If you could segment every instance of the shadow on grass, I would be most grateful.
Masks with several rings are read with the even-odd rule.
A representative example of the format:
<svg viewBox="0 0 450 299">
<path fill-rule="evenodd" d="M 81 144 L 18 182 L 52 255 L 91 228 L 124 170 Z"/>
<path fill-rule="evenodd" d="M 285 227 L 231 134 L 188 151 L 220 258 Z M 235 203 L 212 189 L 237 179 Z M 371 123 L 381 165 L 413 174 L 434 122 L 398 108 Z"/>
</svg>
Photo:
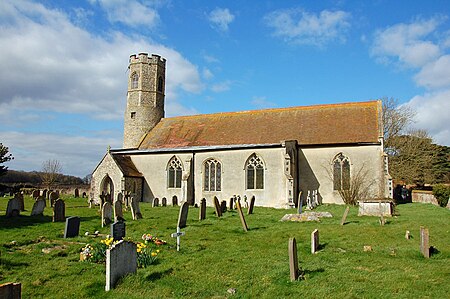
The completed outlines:
<svg viewBox="0 0 450 299">
<path fill-rule="evenodd" d="M 7 260 L 1 259 L 0 260 L 0 266 L 4 267 L 5 269 L 9 270 L 13 268 L 22 267 L 27 267 L 31 264 L 23 262 L 15 262 Z"/>
<path fill-rule="evenodd" d="M 173 272 L 173 268 L 170 268 L 164 271 L 155 272 L 145 276 L 145 279 L 149 281 L 159 280 L 165 276 L 169 275 Z"/>
<path fill-rule="evenodd" d="M 318 249 L 318 250 L 322 250 L 326 248 L 325 247 L 329 244 L 327 243 L 322 243 L 324 244 L 319 244 Z"/>
<path fill-rule="evenodd" d="M 31 216 L 21 215 L 16 217 L 12 217 L 0 216 L 0 226 L 2 229 L 15 228 L 23 227 L 27 226 L 31 226 L 36 224 L 52 222 L 52 217 L 50 216 L 41 216 L 43 215 Z"/>
<path fill-rule="evenodd" d="M 357 220 L 353 220 L 351 221 L 347 221 L 343 223 L 343 225 L 352 224 L 357 224 L 361 221 Z"/>
<path fill-rule="evenodd" d="M 302 269 L 303 275 L 307 275 L 311 278 L 321 273 L 325 272 L 325 269 L 321 268 L 317 268 L 319 269 L 307 270 L 309 269 L 303 269 L 303 271 Z"/>
</svg>

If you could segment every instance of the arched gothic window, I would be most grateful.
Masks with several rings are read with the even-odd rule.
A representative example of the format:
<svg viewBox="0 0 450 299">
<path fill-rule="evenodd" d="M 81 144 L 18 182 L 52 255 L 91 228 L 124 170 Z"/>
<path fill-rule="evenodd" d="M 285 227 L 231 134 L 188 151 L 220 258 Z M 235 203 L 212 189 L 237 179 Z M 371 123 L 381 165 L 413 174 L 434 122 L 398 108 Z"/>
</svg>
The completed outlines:
<svg viewBox="0 0 450 299">
<path fill-rule="evenodd" d="M 338 191 L 341 190 L 349 190 L 350 188 L 350 163 L 348 157 L 344 156 L 341 152 L 335 158 L 333 161 L 333 189 Z"/>
<path fill-rule="evenodd" d="M 214 159 L 210 159 L 206 161 L 205 160 L 204 167 L 204 191 L 221 191 L 221 163 L 218 161 Z"/>
<path fill-rule="evenodd" d="M 181 160 L 180 162 L 176 157 L 174 157 L 169 161 L 167 169 L 168 177 L 168 188 L 181 188 L 182 168 Z"/>
<path fill-rule="evenodd" d="M 160 76 L 158 79 L 157 91 L 159 92 L 163 92 L 163 78 Z"/>
<path fill-rule="evenodd" d="M 255 154 L 253 154 L 247 161 L 245 169 L 246 169 L 246 188 L 249 189 L 264 189 L 264 165 L 262 159 Z"/>
<path fill-rule="evenodd" d="M 131 88 L 134 89 L 138 88 L 139 75 L 135 72 L 131 75 Z"/>
</svg>

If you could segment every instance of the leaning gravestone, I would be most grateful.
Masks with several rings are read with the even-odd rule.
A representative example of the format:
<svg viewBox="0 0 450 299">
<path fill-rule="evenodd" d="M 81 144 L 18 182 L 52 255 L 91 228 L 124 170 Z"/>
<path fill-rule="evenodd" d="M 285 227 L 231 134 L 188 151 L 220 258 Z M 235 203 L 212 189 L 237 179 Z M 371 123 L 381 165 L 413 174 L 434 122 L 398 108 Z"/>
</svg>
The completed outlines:
<svg viewBox="0 0 450 299">
<path fill-rule="evenodd" d="M 203 220 L 206 219 L 206 199 L 204 198 L 202 198 L 201 201 L 199 213 L 199 220 Z"/>
<path fill-rule="evenodd" d="M 143 219 L 141 218 L 143 218 L 140 210 L 139 203 L 138 199 L 134 197 L 131 197 L 131 209 L 133 220 Z"/>
<path fill-rule="evenodd" d="M 240 201 L 237 201 L 236 205 L 237 207 L 238 213 L 240 217 L 241 223 L 243 227 L 244 231 L 248 231 L 248 227 L 246 222 L 244 216 L 241 206 Z"/>
<path fill-rule="evenodd" d="M 252 196 L 248 209 L 248 213 L 247 213 L 248 215 L 253 214 L 254 205 L 255 201 L 255 196 Z"/>
<path fill-rule="evenodd" d="M 63 200 L 59 199 L 58 199 L 54 202 L 53 213 L 53 222 L 64 222 L 65 220 L 65 204 Z"/>
<path fill-rule="evenodd" d="M 50 192 L 49 196 L 50 206 L 53 207 L 55 202 L 58 198 L 58 194 L 57 193 L 52 191 L 53 192 Z"/>
<path fill-rule="evenodd" d="M 77 187 L 74 191 L 74 197 L 77 198 L 79 197 L 79 190 Z"/>
<path fill-rule="evenodd" d="M 39 197 L 35 202 L 32 208 L 31 215 L 32 216 L 39 215 L 43 215 L 44 209 L 46 205 L 46 204 L 45 200 L 41 197 Z"/>
<path fill-rule="evenodd" d="M 123 215 L 122 202 L 120 200 L 116 200 L 114 203 L 114 219 L 116 222 L 119 221 L 124 221 Z"/>
<path fill-rule="evenodd" d="M 178 206 L 178 201 L 177 196 L 174 195 L 172 198 L 172 206 Z"/>
<path fill-rule="evenodd" d="M 340 225 L 344 225 L 349 212 L 349 207 L 347 207 L 345 211 L 341 220 L 341 221 Z"/>
<path fill-rule="evenodd" d="M 39 197 L 40 195 L 40 191 L 39 189 L 35 189 L 34 191 L 33 189 L 32 196 L 34 199 L 35 199 Z"/>
<path fill-rule="evenodd" d="M 179 214 L 177 227 L 182 228 L 186 227 L 187 217 L 188 215 L 189 205 L 186 201 L 181 205 L 180 209 Z"/>
<path fill-rule="evenodd" d="M 222 213 L 221 206 L 220 206 L 218 198 L 215 196 L 214 195 L 213 201 L 215 209 L 215 210 L 217 217 L 221 217 L 222 215 Z"/>
<path fill-rule="evenodd" d="M 66 222 L 64 234 L 64 238 L 70 238 L 75 237 L 79 235 L 80 221 L 80 217 L 74 216 L 66 218 Z"/>
<path fill-rule="evenodd" d="M 162 207 L 166 207 L 167 205 L 167 201 L 166 197 L 163 197 L 161 201 L 161 205 Z"/>
<path fill-rule="evenodd" d="M 314 254 L 318 251 L 319 245 L 319 233 L 318 229 L 315 229 L 311 234 L 311 253 Z"/>
<path fill-rule="evenodd" d="M 153 199 L 152 207 L 158 207 L 159 205 L 159 197 L 158 199 L 157 197 Z"/>
<path fill-rule="evenodd" d="M 118 221 L 111 224 L 111 235 L 114 241 L 121 240 L 125 237 L 125 231 L 126 233 L 125 227 L 125 223 L 122 221 Z"/>
<path fill-rule="evenodd" d="M 428 229 L 421 226 L 420 229 L 420 248 L 421 252 L 425 258 L 429 258 L 430 256 L 429 236 L 429 232 Z"/>
<path fill-rule="evenodd" d="M 106 283 L 105 290 L 108 291 L 114 288 L 118 280 L 122 277 L 130 273 L 136 273 L 137 269 L 137 248 L 135 243 L 122 240 L 116 244 L 106 251 Z"/>
<path fill-rule="evenodd" d="M 20 200 L 19 202 L 18 198 L 14 197 L 9 200 L 7 205 L 6 214 L 7 217 L 15 217 L 20 215 Z"/>
<path fill-rule="evenodd" d="M 113 210 L 111 205 L 109 202 L 105 202 L 103 205 L 102 210 L 102 227 L 106 226 L 112 223 L 112 218 Z"/>
<path fill-rule="evenodd" d="M 289 258 L 290 278 L 291 281 L 296 281 L 298 278 L 299 273 L 298 262 L 297 252 L 296 239 L 294 238 L 290 238 L 289 241 L 288 248 Z"/>
</svg>

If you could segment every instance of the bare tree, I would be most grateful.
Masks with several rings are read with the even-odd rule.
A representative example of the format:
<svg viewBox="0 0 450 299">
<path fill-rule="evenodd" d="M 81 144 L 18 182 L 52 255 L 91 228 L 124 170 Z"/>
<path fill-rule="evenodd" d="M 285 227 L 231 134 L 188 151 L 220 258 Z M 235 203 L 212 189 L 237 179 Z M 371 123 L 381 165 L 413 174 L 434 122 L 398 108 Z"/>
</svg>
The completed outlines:
<svg viewBox="0 0 450 299">
<path fill-rule="evenodd" d="M 407 127 L 411 124 L 416 113 L 411 107 L 407 106 L 400 106 L 398 99 L 384 97 L 382 100 L 383 131 L 384 139 L 386 148 L 391 147 L 392 138 L 398 136 L 407 129 Z"/>
<path fill-rule="evenodd" d="M 54 159 L 50 159 L 43 162 L 41 175 L 42 183 L 48 187 L 49 188 L 57 181 L 61 174 L 62 168 L 61 164 L 58 160 Z"/>
</svg>

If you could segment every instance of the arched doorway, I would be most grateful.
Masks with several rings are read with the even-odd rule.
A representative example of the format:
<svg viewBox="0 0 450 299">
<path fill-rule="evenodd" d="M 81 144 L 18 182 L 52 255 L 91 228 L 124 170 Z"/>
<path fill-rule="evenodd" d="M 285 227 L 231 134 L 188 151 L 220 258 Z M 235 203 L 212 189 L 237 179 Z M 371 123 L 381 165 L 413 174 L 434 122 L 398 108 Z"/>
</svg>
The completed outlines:
<svg viewBox="0 0 450 299">
<path fill-rule="evenodd" d="M 112 179 L 108 176 L 110 175 L 106 175 L 102 181 L 100 188 L 101 193 L 106 195 L 108 197 L 106 198 L 112 199 L 112 198 L 114 195 L 114 185 Z"/>
</svg>

